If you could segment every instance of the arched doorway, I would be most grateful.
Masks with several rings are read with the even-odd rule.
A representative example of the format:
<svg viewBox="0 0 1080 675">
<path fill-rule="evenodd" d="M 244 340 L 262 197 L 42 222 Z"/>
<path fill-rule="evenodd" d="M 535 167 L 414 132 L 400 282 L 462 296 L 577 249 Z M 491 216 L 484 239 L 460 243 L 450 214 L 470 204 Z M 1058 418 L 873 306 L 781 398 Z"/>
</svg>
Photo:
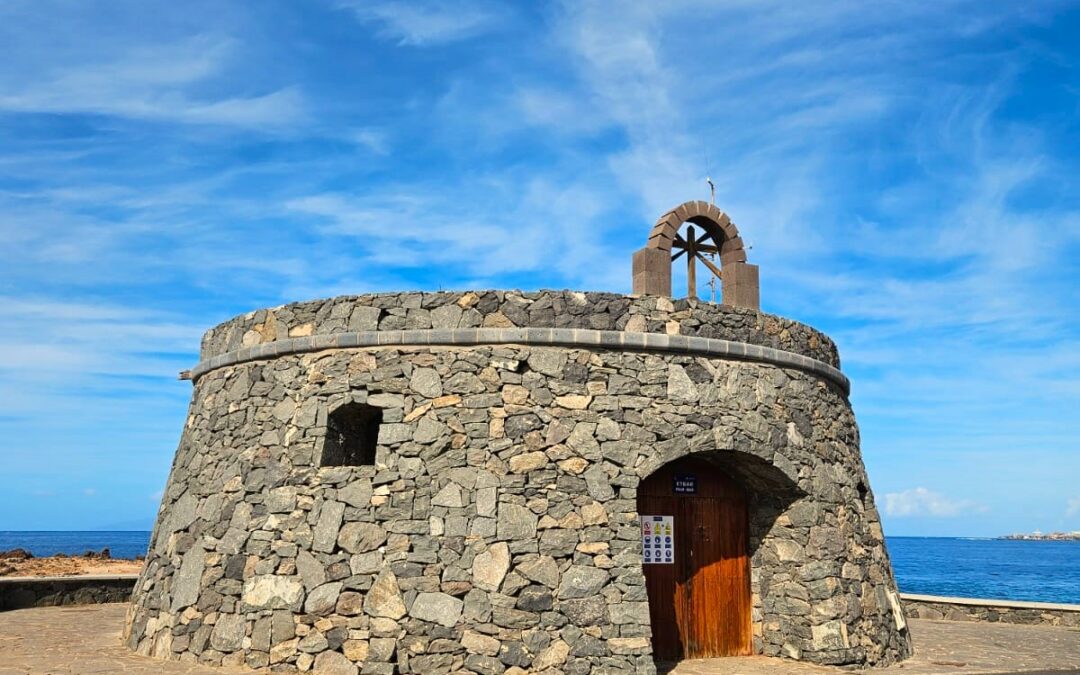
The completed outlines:
<svg viewBox="0 0 1080 675">
<path fill-rule="evenodd" d="M 640 484 L 637 498 L 644 549 L 643 567 L 649 601 L 654 655 L 659 660 L 747 655 L 752 652 L 750 578 L 748 548 L 748 510 L 745 492 L 735 480 L 711 463 L 698 457 L 684 457 L 662 467 Z"/>
</svg>

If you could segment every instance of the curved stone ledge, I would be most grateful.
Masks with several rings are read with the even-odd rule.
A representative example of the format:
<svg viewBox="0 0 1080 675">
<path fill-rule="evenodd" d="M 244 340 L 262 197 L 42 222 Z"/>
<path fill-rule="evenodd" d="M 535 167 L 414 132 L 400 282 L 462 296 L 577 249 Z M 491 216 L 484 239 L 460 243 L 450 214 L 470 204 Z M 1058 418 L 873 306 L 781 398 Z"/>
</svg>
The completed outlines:
<svg viewBox="0 0 1080 675">
<path fill-rule="evenodd" d="M 194 368 L 181 374 L 182 378 L 196 379 L 212 370 L 245 362 L 275 358 L 279 356 L 327 350 L 370 347 L 467 346 L 510 344 L 665 352 L 749 361 L 797 369 L 816 375 L 839 387 L 846 397 L 850 392 L 850 381 L 840 370 L 820 361 L 798 354 L 763 346 L 719 339 L 674 335 L 581 329 L 537 328 L 473 328 L 469 329 L 381 331 L 361 331 L 290 338 L 228 352 L 198 363 Z"/>
</svg>

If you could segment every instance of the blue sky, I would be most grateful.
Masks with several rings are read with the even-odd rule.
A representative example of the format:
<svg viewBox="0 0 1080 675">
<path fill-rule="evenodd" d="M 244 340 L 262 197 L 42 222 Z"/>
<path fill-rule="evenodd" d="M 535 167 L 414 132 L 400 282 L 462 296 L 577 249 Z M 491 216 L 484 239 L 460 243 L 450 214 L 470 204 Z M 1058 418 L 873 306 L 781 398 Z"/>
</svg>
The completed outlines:
<svg viewBox="0 0 1080 675">
<path fill-rule="evenodd" d="M 658 215 L 684 200 L 707 198 L 706 173 L 717 183 L 716 203 L 737 222 L 762 273 L 762 309 L 814 324 L 837 339 L 860 423 L 864 456 L 889 535 L 992 535 L 1021 530 L 1080 529 L 1080 193 L 1075 182 L 1080 163 L 1080 7 L 1076 3 L 948 2 L 673 2 L 463 3 L 391 2 L 65 2 L 6 0 L 0 11 L 0 371 L 0 530 L 145 527 L 153 518 L 184 419 L 191 387 L 175 373 L 194 364 L 202 330 L 248 309 L 337 294 L 399 289 L 510 287 L 629 291 L 629 261 Z"/>
</svg>

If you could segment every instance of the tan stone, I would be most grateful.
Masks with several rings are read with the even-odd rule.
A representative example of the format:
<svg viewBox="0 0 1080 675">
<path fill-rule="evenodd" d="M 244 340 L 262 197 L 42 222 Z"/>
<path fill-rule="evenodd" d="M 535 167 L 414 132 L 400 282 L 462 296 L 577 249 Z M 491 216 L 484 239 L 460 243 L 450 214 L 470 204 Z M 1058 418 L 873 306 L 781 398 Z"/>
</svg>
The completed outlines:
<svg viewBox="0 0 1080 675">
<path fill-rule="evenodd" d="M 536 451 L 522 454 L 511 457 L 509 461 L 509 467 L 511 472 L 520 474 L 529 472 L 541 467 L 548 463 L 548 457 L 542 452 Z"/>
<path fill-rule="evenodd" d="M 416 408 L 403 418 L 403 423 L 409 423 L 423 416 L 432 407 L 432 403 L 427 403 Z"/>
<path fill-rule="evenodd" d="M 482 327 L 490 327 L 501 328 L 514 327 L 514 324 L 504 315 L 500 312 L 495 312 L 488 315 L 483 319 Z"/>
<path fill-rule="evenodd" d="M 394 619 L 399 619 L 406 615 L 406 609 L 396 577 L 388 566 L 378 576 L 366 595 L 364 605 L 364 611 L 370 616 Z"/>
<path fill-rule="evenodd" d="M 455 395 L 446 395 L 436 398 L 431 402 L 432 406 L 436 409 L 453 406 L 460 404 L 462 400 L 461 396 Z"/>
<path fill-rule="evenodd" d="M 649 639 L 644 637 L 635 637 L 631 638 L 612 638 L 607 641 L 608 646 L 614 654 L 623 655 L 641 653 L 650 647 Z"/>
<path fill-rule="evenodd" d="M 584 395 L 569 394 L 567 395 L 559 396 L 555 398 L 555 402 L 558 406 L 573 410 L 582 410 L 587 409 L 592 400 L 592 396 Z"/>
<path fill-rule="evenodd" d="M 502 392 L 502 397 L 505 404 L 510 405 L 525 405 L 529 397 L 529 389 L 519 385 L 508 384 L 503 387 Z"/>
<path fill-rule="evenodd" d="M 482 553 L 476 556 L 472 565 L 472 573 L 473 583 L 477 588 L 487 591 L 497 591 L 510 567 L 511 558 L 509 548 L 506 542 L 497 542 Z"/>
<path fill-rule="evenodd" d="M 592 555 L 609 552 L 608 551 L 610 547 L 607 542 L 585 542 L 578 544 L 577 551 L 587 554 Z"/>
<path fill-rule="evenodd" d="M 545 649 L 540 652 L 534 660 L 532 664 L 533 671 L 541 671 L 550 668 L 555 668 L 565 663 L 571 649 L 567 643 L 560 639 L 553 642 Z"/>
<path fill-rule="evenodd" d="M 299 638 L 294 638 L 289 640 L 279 643 L 271 647 L 270 654 L 270 663 L 272 664 L 285 662 L 296 654 Z"/>
<path fill-rule="evenodd" d="M 583 525 L 583 518 L 576 512 L 572 511 L 559 520 L 559 527 L 566 529 L 580 529 Z"/>
<path fill-rule="evenodd" d="M 348 372 L 355 374 L 356 373 L 365 372 L 375 370 L 377 366 L 377 362 L 374 355 L 370 353 L 361 353 L 353 356 L 348 365 Z"/>
<path fill-rule="evenodd" d="M 579 457 L 572 457 L 561 461 L 558 465 L 563 471 L 574 475 L 579 475 L 585 471 L 589 466 L 589 462 L 583 458 Z"/>
<path fill-rule="evenodd" d="M 312 335 L 314 329 L 314 325 L 311 322 L 290 328 L 288 333 L 289 337 L 304 337 Z"/>
<path fill-rule="evenodd" d="M 461 643 L 464 648 L 471 653 L 479 654 L 489 656 L 496 656 L 501 646 L 501 642 L 494 638 L 467 629 L 463 634 L 461 639 Z"/>
<path fill-rule="evenodd" d="M 366 660 L 369 652 L 369 643 L 365 640 L 348 640 L 343 643 L 343 653 L 350 661 L 359 662 Z"/>
<path fill-rule="evenodd" d="M 592 502 L 581 507 L 580 511 L 583 523 L 585 526 L 606 524 L 608 521 L 607 511 L 603 505 L 597 502 Z"/>
<path fill-rule="evenodd" d="M 629 332 L 645 332 L 647 327 L 646 318 L 642 315 L 638 314 L 631 317 L 624 327 L 624 331 Z"/>
<path fill-rule="evenodd" d="M 458 299 L 457 303 L 461 308 L 465 309 L 475 306 L 479 301 L 479 296 L 475 293 L 470 291 L 462 295 L 462 297 Z"/>
</svg>

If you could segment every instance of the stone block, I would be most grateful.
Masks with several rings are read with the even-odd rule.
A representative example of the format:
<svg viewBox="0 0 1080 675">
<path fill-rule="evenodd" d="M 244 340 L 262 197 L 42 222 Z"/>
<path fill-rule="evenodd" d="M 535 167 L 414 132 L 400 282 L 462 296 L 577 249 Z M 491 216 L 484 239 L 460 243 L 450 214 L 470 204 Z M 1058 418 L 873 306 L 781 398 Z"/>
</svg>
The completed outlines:
<svg viewBox="0 0 1080 675">
<path fill-rule="evenodd" d="M 632 263 L 633 291 L 635 295 L 671 296 L 671 255 L 669 250 L 648 247 L 637 250 L 633 255 Z"/>
</svg>

